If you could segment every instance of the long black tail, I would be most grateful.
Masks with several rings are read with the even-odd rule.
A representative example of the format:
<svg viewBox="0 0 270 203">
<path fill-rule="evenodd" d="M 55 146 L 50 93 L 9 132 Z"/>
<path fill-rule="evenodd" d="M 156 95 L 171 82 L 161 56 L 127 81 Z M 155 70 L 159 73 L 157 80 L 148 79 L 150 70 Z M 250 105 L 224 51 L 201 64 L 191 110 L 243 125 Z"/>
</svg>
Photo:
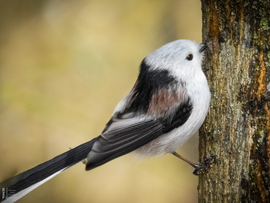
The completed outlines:
<svg viewBox="0 0 270 203">
<path fill-rule="evenodd" d="M 2 193 L 1 198 L 1 202 L 7 203 L 16 201 L 34 189 L 63 171 L 81 161 L 86 158 L 97 138 L 90 141 L 76 147 L 62 154 L 57 156 L 52 159 L 26 171 L 8 179 L 0 183 L 1 193 Z"/>
</svg>

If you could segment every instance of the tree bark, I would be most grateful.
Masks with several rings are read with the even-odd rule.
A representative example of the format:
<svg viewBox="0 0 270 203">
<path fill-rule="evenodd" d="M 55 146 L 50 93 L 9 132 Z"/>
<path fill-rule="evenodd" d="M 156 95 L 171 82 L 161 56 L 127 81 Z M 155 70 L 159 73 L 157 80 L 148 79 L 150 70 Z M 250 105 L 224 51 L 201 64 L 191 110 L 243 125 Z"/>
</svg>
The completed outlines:
<svg viewBox="0 0 270 203">
<path fill-rule="evenodd" d="M 201 0 L 202 4 L 203 34 L 203 42 L 208 43 L 209 49 L 205 54 L 204 68 L 209 70 L 206 74 L 212 96 L 208 115 L 200 131 L 199 143 L 200 162 L 210 155 L 218 155 L 217 164 L 211 168 L 209 172 L 199 176 L 199 183 L 198 190 L 200 203 L 209 202 L 270 202 L 270 87 L 270 0 Z"/>
</svg>

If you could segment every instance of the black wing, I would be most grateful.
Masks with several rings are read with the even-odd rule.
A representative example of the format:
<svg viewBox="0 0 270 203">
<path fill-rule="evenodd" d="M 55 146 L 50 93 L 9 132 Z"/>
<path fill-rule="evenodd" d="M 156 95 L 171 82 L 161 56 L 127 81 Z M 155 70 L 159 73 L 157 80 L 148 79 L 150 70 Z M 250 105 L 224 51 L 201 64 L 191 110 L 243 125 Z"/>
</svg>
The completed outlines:
<svg viewBox="0 0 270 203">
<path fill-rule="evenodd" d="M 107 132 L 100 136 L 93 146 L 92 151 L 88 154 L 87 161 L 86 170 L 90 170 L 107 162 L 111 160 L 135 150 L 153 140 L 163 134 L 163 125 L 157 120 L 150 120 L 148 121 L 144 121 L 129 125 L 124 128 L 119 128 L 111 130 Z"/>
<path fill-rule="evenodd" d="M 177 109 L 172 117 L 162 118 L 164 117 L 154 120 L 148 120 L 136 121 L 138 118 L 129 119 L 131 124 L 127 125 L 125 119 L 117 121 L 114 123 L 111 119 L 109 122 L 109 126 L 105 127 L 108 129 L 98 139 L 93 146 L 91 151 L 88 155 L 87 160 L 86 170 L 90 170 L 107 162 L 118 157 L 126 154 L 133 151 L 146 144 L 165 133 L 167 133 L 176 128 L 184 124 L 188 119 L 192 111 L 192 106 L 188 99 L 185 103 L 181 103 Z M 121 124 L 116 124 L 118 122 Z"/>
<path fill-rule="evenodd" d="M 165 133 L 167 133 L 176 128 L 184 124 L 188 119 L 192 111 L 192 103 L 188 97 L 183 83 L 179 83 L 167 70 L 151 70 L 144 60 L 141 64 L 139 77 L 124 106 L 124 108 L 114 114 L 113 118 L 109 121 L 101 135 L 95 143 L 91 151 L 88 155 L 87 160 L 86 170 L 90 170 L 111 160 L 135 150 L 144 145 L 150 142 Z M 155 117 L 155 120 L 150 120 L 149 117 Z M 174 87 L 173 91 L 167 88 Z M 156 115 L 157 111 L 160 116 Z M 174 107 L 177 103 L 178 107 Z"/>
</svg>

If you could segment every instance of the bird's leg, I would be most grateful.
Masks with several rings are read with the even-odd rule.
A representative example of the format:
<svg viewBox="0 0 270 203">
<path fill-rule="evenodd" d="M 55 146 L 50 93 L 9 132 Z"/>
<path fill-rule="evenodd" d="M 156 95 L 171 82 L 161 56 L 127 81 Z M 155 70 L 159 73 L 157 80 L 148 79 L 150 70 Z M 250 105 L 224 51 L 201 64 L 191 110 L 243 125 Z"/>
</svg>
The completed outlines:
<svg viewBox="0 0 270 203">
<path fill-rule="evenodd" d="M 172 154 L 180 159 L 184 161 L 196 169 L 198 166 L 198 164 L 196 164 L 186 159 L 180 155 L 176 152 L 173 152 Z"/>
<path fill-rule="evenodd" d="M 215 164 L 216 164 L 217 160 L 217 156 L 216 155 L 212 155 L 204 160 L 204 161 L 198 164 L 196 164 L 186 159 L 177 153 L 175 152 L 172 153 L 172 154 L 180 159 L 184 161 L 190 165 L 194 168 L 195 168 L 194 172 L 193 173 L 194 175 L 198 175 L 205 171 L 206 171 L 210 168 Z"/>
</svg>

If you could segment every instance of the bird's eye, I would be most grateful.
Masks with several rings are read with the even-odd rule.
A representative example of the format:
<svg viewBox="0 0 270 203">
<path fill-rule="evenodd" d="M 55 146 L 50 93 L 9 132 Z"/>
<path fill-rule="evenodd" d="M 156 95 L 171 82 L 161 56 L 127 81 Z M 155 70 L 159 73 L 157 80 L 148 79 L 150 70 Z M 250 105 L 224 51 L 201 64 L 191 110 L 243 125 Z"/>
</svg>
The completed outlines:
<svg viewBox="0 0 270 203">
<path fill-rule="evenodd" d="M 189 53 L 187 57 L 185 58 L 190 61 L 193 59 L 193 54 Z"/>
</svg>

